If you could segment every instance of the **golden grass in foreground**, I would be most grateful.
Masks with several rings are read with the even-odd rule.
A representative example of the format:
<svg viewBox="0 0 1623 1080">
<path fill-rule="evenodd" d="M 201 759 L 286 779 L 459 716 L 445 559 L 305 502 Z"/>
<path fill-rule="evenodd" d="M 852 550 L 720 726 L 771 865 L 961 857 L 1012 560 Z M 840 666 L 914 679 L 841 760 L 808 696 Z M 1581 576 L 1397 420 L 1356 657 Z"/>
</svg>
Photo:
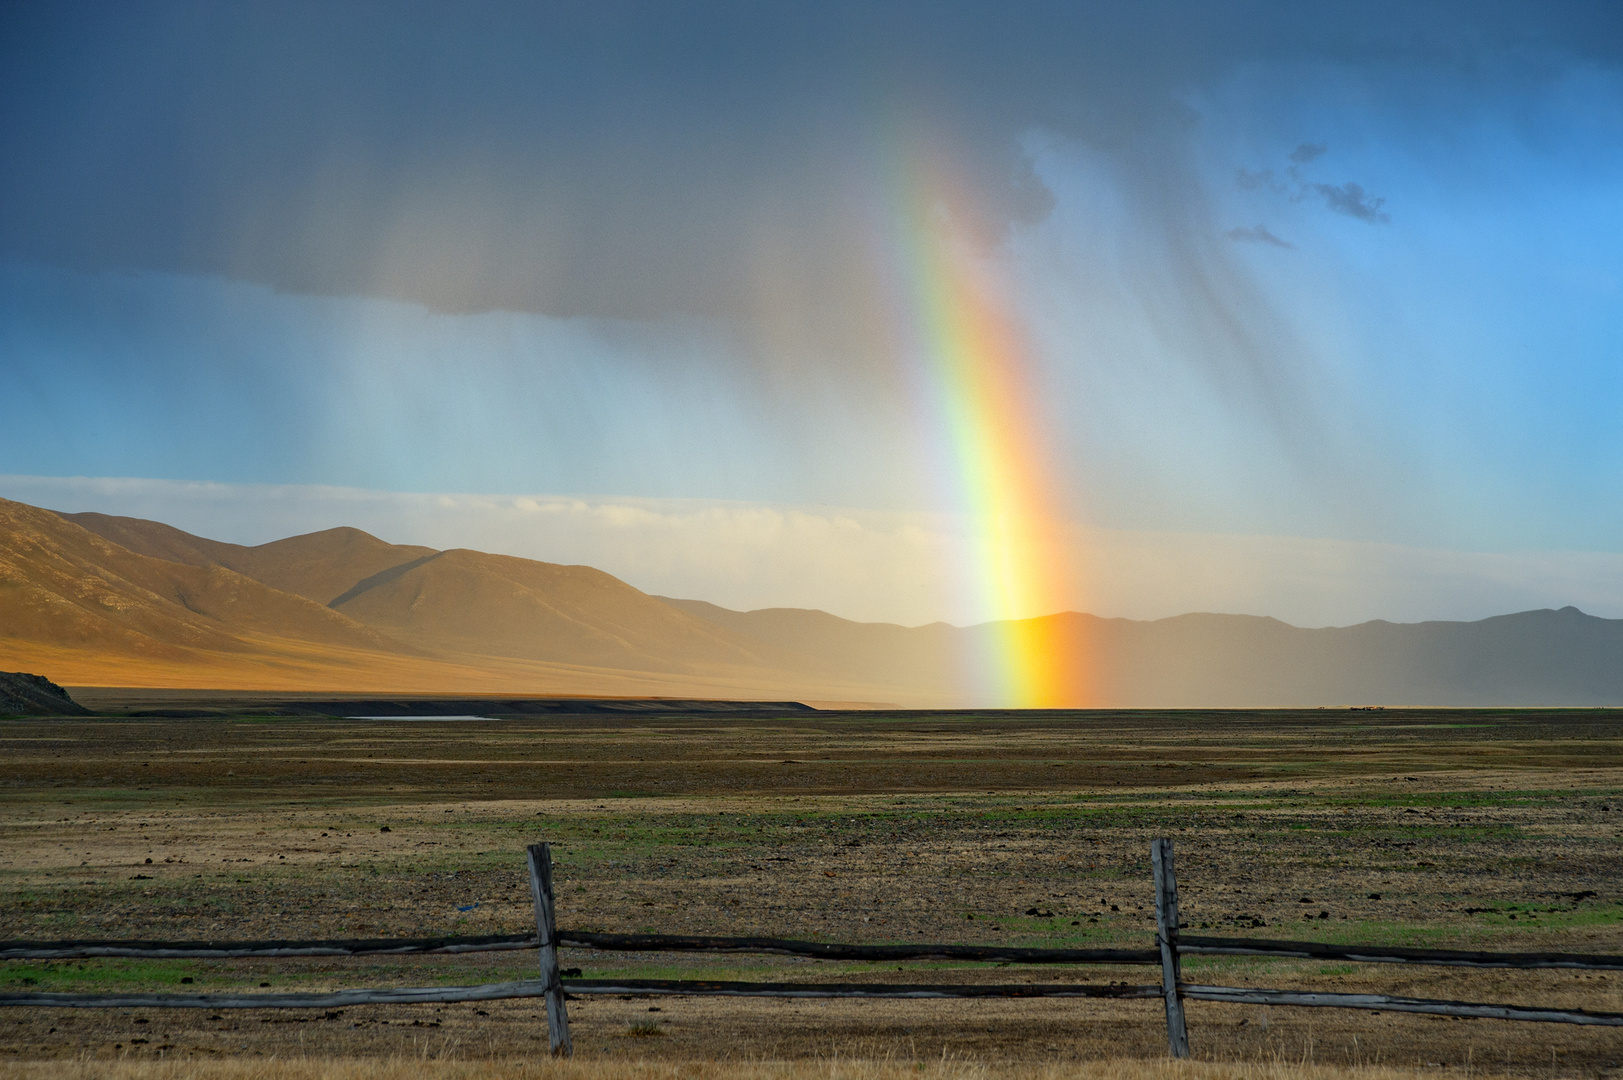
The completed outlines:
<svg viewBox="0 0 1623 1080">
<path fill-rule="evenodd" d="M 136 1062 L 21 1062 L 0 1064 L 0 1076 L 28 1080 L 418 1080 L 689 1080 L 918 1080 L 1238 1080 L 1391 1080 L 1438 1073 L 1438 1069 L 1414 1070 L 1375 1066 L 1341 1067 L 1299 1063 L 1222 1063 L 1120 1060 L 1044 1065 L 991 1062 L 932 1062 L 831 1059 L 807 1061 L 697 1062 L 593 1062 L 514 1059 L 503 1061 L 466 1062 L 412 1058 L 357 1060 L 322 1058 L 259 1059 L 255 1060 Z M 1484 1079 L 1494 1074 L 1457 1070 Z"/>
</svg>

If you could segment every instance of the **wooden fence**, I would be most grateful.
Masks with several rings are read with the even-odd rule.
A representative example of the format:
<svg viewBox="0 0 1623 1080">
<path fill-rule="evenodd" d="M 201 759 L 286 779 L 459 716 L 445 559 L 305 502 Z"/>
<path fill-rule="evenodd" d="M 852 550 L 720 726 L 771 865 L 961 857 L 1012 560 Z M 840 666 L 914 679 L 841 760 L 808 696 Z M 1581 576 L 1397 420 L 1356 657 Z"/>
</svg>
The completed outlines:
<svg viewBox="0 0 1623 1080">
<path fill-rule="evenodd" d="M 537 927 L 535 934 L 409 939 L 229 942 L 86 941 L 0 942 L 0 960 L 109 957 L 214 958 L 424 955 L 538 949 L 541 978 L 461 987 L 371 988 L 324 992 L 223 994 L 0 992 L 0 1007 L 329 1008 L 369 1004 L 441 1003 L 544 997 L 553 1054 L 572 1054 L 566 1004 L 569 995 L 608 994 L 918 999 L 943 998 L 1035 997 L 1157 999 L 1164 1003 L 1169 1050 L 1174 1057 L 1190 1056 L 1184 1001 L 1365 1009 L 1477 1018 L 1623 1026 L 1623 1014 L 1390 996 L 1198 985 L 1182 981 L 1179 958 L 1186 955 L 1248 955 L 1359 962 L 1531 969 L 1623 970 L 1623 956 L 1553 953 L 1502 953 L 1180 935 L 1172 841 L 1158 838 L 1152 845 L 1156 924 L 1154 949 L 1054 949 L 942 944 L 865 945 L 765 938 L 560 931 L 556 926 L 550 845 L 534 844 L 527 851 Z M 1159 984 L 1069 984 L 774 983 L 735 981 L 560 978 L 559 947 L 615 951 L 779 954 L 842 961 L 888 962 L 918 960 L 1074 965 L 1089 964 L 1160 966 Z"/>
</svg>

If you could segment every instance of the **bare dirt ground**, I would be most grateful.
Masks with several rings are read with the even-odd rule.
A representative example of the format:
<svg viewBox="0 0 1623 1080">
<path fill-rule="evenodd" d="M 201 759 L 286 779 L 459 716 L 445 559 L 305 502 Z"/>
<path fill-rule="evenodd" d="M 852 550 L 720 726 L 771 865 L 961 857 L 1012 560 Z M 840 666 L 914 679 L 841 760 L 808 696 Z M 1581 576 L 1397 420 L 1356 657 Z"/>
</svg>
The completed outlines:
<svg viewBox="0 0 1623 1080">
<path fill-rule="evenodd" d="M 826 940 L 1149 946 L 1152 934 L 1148 841 L 1173 836 L 1189 931 L 1314 940 L 1623 953 L 1623 726 L 1615 712 L 1311 712 L 1300 713 L 824 714 L 754 718 L 566 716 L 470 722 L 344 721 L 260 716 L 0 722 L 0 938 L 293 938 L 519 932 L 534 927 L 521 847 L 540 838 L 556 844 L 560 922 L 565 928 L 818 937 Z M 1105 1059 L 1153 1061 L 1165 1054 L 1161 1008 L 1154 1002 L 898 1002 L 581 998 L 569 1005 L 582 1062 L 946 1061 L 1036 1069 Z M 536 1001 L 473 1005 L 365 1007 L 328 1012 L 8 1009 L 0 1013 L 0 1062 L 33 1060 L 514 1059 L 542 1053 L 547 1032 Z M 1623 1056 L 1623 1031 L 1611 1029 L 1190 1003 L 1194 1053 L 1210 1061 L 1450 1069 L 1512 1075 L 1614 1075 Z M 0 964 L 0 986 L 72 990 L 452 984 L 529 976 L 533 952 L 392 961 L 97 961 Z M 1191 980 L 1623 1010 L 1618 976 L 1212 958 L 1185 962 Z M 570 953 L 563 960 L 589 977 L 1155 982 L 1154 969 L 839 964 L 774 958 Z"/>
</svg>

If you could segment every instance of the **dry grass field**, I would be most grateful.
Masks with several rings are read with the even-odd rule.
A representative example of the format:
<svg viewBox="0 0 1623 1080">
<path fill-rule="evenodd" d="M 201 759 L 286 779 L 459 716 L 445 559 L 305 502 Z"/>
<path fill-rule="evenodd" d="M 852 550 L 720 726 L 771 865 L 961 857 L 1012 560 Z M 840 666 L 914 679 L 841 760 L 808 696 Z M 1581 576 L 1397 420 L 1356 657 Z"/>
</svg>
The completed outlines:
<svg viewBox="0 0 1623 1080">
<path fill-rule="evenodd" d="M 824 713 L 795 716 L 571 715 L 457 722 L 367 721 L 224 714 L 0 722 L 0 937 L 326 937 L 518 932 L 533 926 L 521 847 L 540 838 L 556 844 L 560 924 L 574 929 L 780 935 L 834 940 L 1148 946 L 1152 935 L 1148 841 L 1173 836 L 1190 931 L 1316 940 L 1623 952 L 1623 729 L 1615 712 L 1315 711 L 1296 713 Z M 578 1059 L 564 1068 L 540 1060 L 547 1032 L 537 1002 L 278 1011 L 4 1009 L 0 1072 L 24 1077 L 513 1076 L 605 1077 L 816 1076 L 1374 1077 L 1415 1070 L 1491 1075 L 1614 1075 L 1623 1056 L 1623 1032 L 1601 1029 L 1322 1010 L 1189 1004 L 1194 1066 L 1165 1063 L 1160 1005 L 1147 1001 L 864 1002 L 611 997 L 570 1002 Z M 71 990 L 453 984 L 528 976 L 533 952 L 394 960 L 14 962 L 0 966 L 0 986 Z M 1185 962 L 1194 981 L 1393 993 L 1623 1011 L 1619 977 L 1607 973 L 1509 972 L 1210 957 Z M 921 964 L 883 967 L 778 958 L 564 953 L 588 977 L 1154 982 L 1153 970 Z"/>
<path fill-rule="evenodd" d="M 1497 1074 L 1481 1070 L 1406 1069 L 1381 1066 L 1326 1066 L 1306 1062 L 1232 1063 L 1114 1060 L 1040 1064 L 1001 1061 L 984 1062 L 853 1059 L 834 1057 L 793 1061 L 556 1061 L 532 1058 L 471 1061 L 421 1057 L 354 1059 L 275 1057 L 255 1059 L 181 1059 L 0 1063 L 0 1076 L 26 1080 L 750 1080 L 1403 1080 L 1417 1076 L 1456 1075 L 1491 1078 Z"/>
</svg>

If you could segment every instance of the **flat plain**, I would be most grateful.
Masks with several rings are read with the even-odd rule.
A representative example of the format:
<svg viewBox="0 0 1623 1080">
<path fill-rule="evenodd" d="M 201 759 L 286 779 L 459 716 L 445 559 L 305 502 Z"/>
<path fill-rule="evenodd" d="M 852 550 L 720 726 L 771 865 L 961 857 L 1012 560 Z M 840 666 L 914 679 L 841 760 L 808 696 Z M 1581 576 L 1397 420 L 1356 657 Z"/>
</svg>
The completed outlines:
<svg viewBox="0 0 1623 1080">
<path fill-rule="evenodd" d="M 1153 937 L 1149 840 L 1174 839 L 1188 932 L 1342 942 L 1623 953 L 1623 720 L 1616 711 L 916 712 L 551 715 L 464 721 L 379 721 L 257 715 L 216 705 L 204 715 L 0 721 L 0 938 L 368 938 L 514 932 L 534 928 L 521 849 L 542 838 L 555 844 L 560 925 L 575 929 L 765 935 L 843 941 L 1149 947 Z M 578 1058 L 624 1062 L 875 1061 L 1046 1066 L 1162 1057 L 1165 1033 L 1158 1003 L 1061 1000 L 910 1002 L 612 997 L 570 1002 Z M 536 1002 L 274 1011 L 4 1009 L 4 1060 L 429 1059 L 511 1060 L 544 1054 L 546 1028 Z M 1440 1068 L 1480 1074 L 1607 1076 L 1623 1061 L 1619 1030 L 1191 1002 L 1193 1052 L 1207 1061 Z M 533 952 L 389 960 L 16 962 L 0 965 L 0 986 L 66 990 L 294 988 L 451 984 L 529 976 Z M 1185 962 L 1192 981 L 1623 1010 L 1618 973 L 1486 970 L 1200 957 Z M 1155 982 L 1154 969 L 921 964 L 882 966 L 754 957 L 569 952 L 563 962 L 587 975 L 826 981 Z"/>
</svg>

